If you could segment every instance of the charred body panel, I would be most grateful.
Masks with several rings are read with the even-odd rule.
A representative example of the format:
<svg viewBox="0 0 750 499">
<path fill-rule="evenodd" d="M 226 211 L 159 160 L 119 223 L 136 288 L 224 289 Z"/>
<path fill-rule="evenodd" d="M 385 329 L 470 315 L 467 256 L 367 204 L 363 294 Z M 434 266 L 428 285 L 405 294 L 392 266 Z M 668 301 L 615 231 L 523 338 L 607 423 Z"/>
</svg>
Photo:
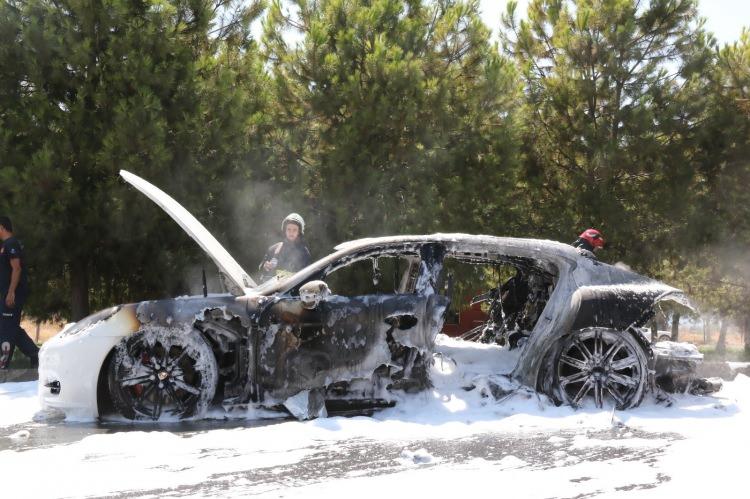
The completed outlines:
<svg viewBox="0 0 750 499">
<path fill-rule="evenodd" d="M 372 380 L 373 373 L 382 366 L 395 367 L 394 372 L 408 370 L 408 360 L 394 353 L 393 348 L 404 347 L 424 354 L 432 350 L 435 337 L 442 324 L 442 316 L 447 305 L 447 298 L 436 295 L 375 295 L 349 298 L 333 296 L 322 302 L 313 310 L 305 310 L 296 299 L 282 299 L 270 306 L 260 324 L 257 356 L 258 362 L 254 375 L 263 398 L 282 400 L 306 389 L 323 388 L 336 383 L 358 380 Z M 373 398 L 377 395 L 374 391 L 364 396 Z"/>
<path fill-rule="evenodd" d="M 280 401 L 310 389 L 327 390 L 327 397 L 348 398 L 353 396 L 374 400 L 380 399 L 383 388 L 405 386 L 409 382 L 424 387 L 428 385 L 426 362 L 430 361 L 435 338 L 442 325 L 449 298 L 435 294 L 445 252 L 443 245 L 423 242 L 418 245 L 401 248 L 396 254 L 419 255 L 418 265 L 405 269 L 402 285 L 402 293 L 352 296 L 330 296 L 311 307 L 305 307 L 298 296 L 299 284 L 279 297 L 260 314 L 257 327 L 253 331 L 253 360 L 252 375 L 255 385 L 254 394 L 258 401 L 268 399 Z M 356 252 L 310 275 L 323 278 L 337 269 L 374 256 L 372 248 L 365 252 Z M 376 257 L 388 253 L 375 248 Z M 411 283 L 411 268 L 415 269 Z"/>
<path fill-rule="evenodd" d="M 622 289 L 615 287 L 590 287 L 579 289 L 578 293 L 580 297 L 578 310 L 572 329 L 577 330 L 589 327 L 604 327 L 624 331 L 631 327 L 639 327 L 646 323 L 651 317 L 658 298 L 665 291 L 657 289 L 646 290 Z"/>
<path fill-rule="evenodd" d="M 208 311 L 221 311 L 226 319 L 238 318 L 244 327 L 250 327 L 248 302 L 231 295 L 216 295 L 207 297 L 197 296 L 167 300 L 149 301 L 141 302 L 137 307 L 137 319 L 144 325 L 148 324 L 168 327 L 177 324 L 192 324 L 205 318 Z"/>
</svg>

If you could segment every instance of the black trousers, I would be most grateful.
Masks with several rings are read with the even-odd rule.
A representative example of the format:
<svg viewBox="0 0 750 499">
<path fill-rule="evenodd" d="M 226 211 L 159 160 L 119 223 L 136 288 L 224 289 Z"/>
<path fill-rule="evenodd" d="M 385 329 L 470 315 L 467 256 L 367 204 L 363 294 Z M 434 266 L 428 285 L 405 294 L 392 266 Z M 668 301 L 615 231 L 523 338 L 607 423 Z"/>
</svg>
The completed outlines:
<svg viewBox="0 0 750 499">
<path fill-rule="evenodd" d="M 22 309 L 25 300 L 21 300 L 17 301 L 14 307 L 8 307 L 5 303 L 5 296 L 2 296 L 2 301 L 0 304 L 0 368 L 7 368 L 12 358 L 15 348 L 18 347 L 21 352 L 30 359 L 33 366 L 38 365 L 38 355 L 39 349 L 23 328 L 20 325 Z"/>
</svg>

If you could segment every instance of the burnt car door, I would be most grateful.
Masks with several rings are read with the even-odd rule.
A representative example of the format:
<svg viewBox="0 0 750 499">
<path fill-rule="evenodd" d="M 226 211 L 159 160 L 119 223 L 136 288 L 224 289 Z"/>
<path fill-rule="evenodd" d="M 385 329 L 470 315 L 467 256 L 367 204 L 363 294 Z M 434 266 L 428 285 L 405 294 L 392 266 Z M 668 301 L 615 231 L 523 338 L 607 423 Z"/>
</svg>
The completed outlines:
<svg viewBox="0 0 750 499">
<path fill-rule="evenodd" d="M 415 378 L 426 378 L 426 362 L 430 359 L 435 337 L 441 326 L 449 298 L 436 293 L 437 277 L 441 271 L 444 251 L 441 245 L 423 244 L 407 251 L 385 253 L 377 251 L 345 258 L 329 267 L 322 277 L 331 293 L 312 305 L 303 303 L 298 288 L 279 298 L 267 308 L 260 323 L 255 377 L 263 394 L 279 401 L 305 390 L 321 388 L 337 391 L 344 396 L 372 397 L 384 386 L 406 387 Z"/>
</svg>

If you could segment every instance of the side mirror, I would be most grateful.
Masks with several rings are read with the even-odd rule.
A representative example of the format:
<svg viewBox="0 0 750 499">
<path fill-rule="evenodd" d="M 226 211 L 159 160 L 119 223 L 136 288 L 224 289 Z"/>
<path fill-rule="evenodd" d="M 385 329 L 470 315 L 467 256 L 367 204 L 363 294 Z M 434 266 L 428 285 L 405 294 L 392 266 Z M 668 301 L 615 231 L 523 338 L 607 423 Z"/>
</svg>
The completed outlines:
<svg viewBox="0 0 750 499">
<path fill-rule="evenodd" d="M 330 290 L 324 281 L 317 280 L 315 281 L 311 281 L 300 287 L 299 294 L 301 303 L 304 308 L 310 310 L 314 309 L 319 305 L 320 301 L 330 295 Z"/>
</svg>

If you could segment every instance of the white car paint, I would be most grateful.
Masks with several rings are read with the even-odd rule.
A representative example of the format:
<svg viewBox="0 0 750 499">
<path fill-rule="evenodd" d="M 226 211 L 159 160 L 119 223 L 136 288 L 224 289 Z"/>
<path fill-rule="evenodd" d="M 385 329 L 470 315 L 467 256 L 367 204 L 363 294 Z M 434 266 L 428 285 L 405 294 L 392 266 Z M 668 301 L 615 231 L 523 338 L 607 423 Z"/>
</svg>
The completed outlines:
<svg viewBox="0 0 750 499">
<path fill-rule="evenodd" d="M 42 410 L 54 409 L 64 412 L 67 420 L 91 420 L 98 417 L 97 386 L 100 370 L 109 352 L 125 337 L 137 331 L 141 325 L 135 318 L 135 305 L 127 305 L 122 307 L 112 316 L 75 332 L 76 324 L 68 325 L 58 334 L 43 344 L 40 352 L 38 396 Z M 45 385 L 54 381 L 58 381 L 60 389 L 58 394 L 53 393 L 51 387 Z"/>
</svg>

